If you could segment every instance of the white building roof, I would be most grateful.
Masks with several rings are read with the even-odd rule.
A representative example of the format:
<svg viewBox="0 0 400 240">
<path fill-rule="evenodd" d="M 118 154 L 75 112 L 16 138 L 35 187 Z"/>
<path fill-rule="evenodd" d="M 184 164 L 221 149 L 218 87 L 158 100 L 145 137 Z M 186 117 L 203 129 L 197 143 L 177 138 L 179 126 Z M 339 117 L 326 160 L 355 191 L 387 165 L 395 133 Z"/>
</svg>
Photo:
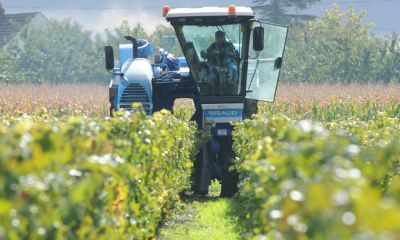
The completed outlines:
<svg viewBox="0 0 400 240">
<path fill-rule="evenodd" d="M 229 12 L 228 7 L 203 7 L 201 8 L 180 8 L 170 9 L 170 10 L 166 16 L 167 20 L 168 18 L 189 17 L 194 17 L 215 16 L 231 16 L 232 14 L 230 13 Z M 246 16 L 253 17 L 254 13 L 251 8 L 247 7 L 241 7 L 237 6 L 236 9 L 236 14 L 233 14 L 233 15 L 240 16 Z"/>
</svg>

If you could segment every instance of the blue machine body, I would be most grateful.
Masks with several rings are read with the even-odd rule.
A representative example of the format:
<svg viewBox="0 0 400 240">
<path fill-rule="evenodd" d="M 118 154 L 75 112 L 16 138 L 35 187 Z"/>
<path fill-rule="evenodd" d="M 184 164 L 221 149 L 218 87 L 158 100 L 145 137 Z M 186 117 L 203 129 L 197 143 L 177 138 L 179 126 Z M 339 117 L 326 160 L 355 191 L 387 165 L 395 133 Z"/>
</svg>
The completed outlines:
<svg viewBox="0 0 400 240">
<path fill-rule="evenodd" d="M 287 32 L 286 28 L 270 25 L 268 32 L 272 34 L 270 38 L 264 38 L 265 46 L 272 46 L 274 51 L 265 50 L 250 56 L 249 52 L 252 27 L 252 16 L 237 18 L 227 16 L 221 19 L 232 24 L 243 23 L 238 27 L 239 33 L 238 41 L 232 43 L 233 47 L 224 49 L 212 49 L 215 43 L 208 43 L 204 37 L 193 37 L 189 34 L 185 35 L 182 26 L 181 20 L 189 21 L 178 17 L 171 22 L 175 29 L 177 36 L 164 36 L 162 48 L 153 48 L 152 44 L 145 40 L 137 40 L 133 37 L 125 37 L 133 44 L 120 44 L 119 49 L 119 62 L 112 71 L 112 77 L 109 88 L 110 94 L 111 112 L 122 109 L 131 110 L 136 103 L 140 103 L 145 112 L 150 116 L 155 112 L 165 109 L 172 111 L 176 100 L 183 98 L 193 99 L 195 112 L 191 120 L 196 122 L 199 128 L 210 129 L 211 138 L 201 149 L 197 155 L 194 163 L 193 182 L 192 190 L 200 194 L 206 194 L 212 179 L 218 179 L 221 183 L 222 195 L 232 195 L 237 191 L 238 173 L 230 171 L 235 157 L 232 136 L 233 129 L 232 122 L 239 122 L 257 112 L 257 100 L 268 101 L 275 97 L 280 69 Z M 175 57 L 172 53 L 177 38 L 185 56 Z M 203 25 L 212 25 L 211 29 L 220 31 L 225 29 L 221 26 L 214 26 L 214 19 L 205 17 L 203 21 L 211 21 Z M 198 18 L 192 18 L 187 24 L 192 28 L 198 24 Z M 213 54 L 218 61 L 214 61 L 207 54 Z M 235 53 L 224 55 L 223 51 Z M 107 64 L 107 69 L 110 70 L 112 64 Z M 106 48 L 106 58 L 110 56 Z M 267 58 L 268 54 L 275 54 Z"/>
<path fill-rule="evenodd" d="M 121 109 L 132 110 L 132 103 L 140 103 L 148 115 L 150 115 L 162 109 L 173 110 L 175 100 L 179 98 L 189 98 L 194 100 L 197 115 L 193 116 L 193 120 L 195 120 L 204 127 L 209 123 L 211 129 L 212 137 L 208 144 L 209 146 L 208 157 L 210 160 L 209 168 L 212 175 L 217 179 L 221 178 L 222 172 L 221 168 L 216 162 L 216 157 L 222 150 L 221 142 L 228 141 L 232 138 L 232 132 L 233 128 L 230 122 L 239 121 L 243 119 L 243 104 L 202 104 L 198 88 L 193 78 L 189 77 L 190 73 L 190 69 L 185 57 L 175 57 L 171 54 L 175 41 L 175 37 L 166 36 L 163 40 L 163 47 L 155 51 L 152 45 L 145 40 L 138 40 L 138 56 L 133 56 L 133 44 L 121 44 L 119 47 L 119 61 L 112 73 L 112 79 L 110 85 L 110 100 L 113 110 L 117 110 Z M 154 55 L 158 55 L 156 61 L 152 64 L 148 59 Z"/>
<path fill-rule="evenodd" d="M 189 76 L 190 72 L 186 59 L 183 57 L 174 57 L 171 52 L 175 43 L 175 37 L 169 36 L 163 37 L 163 47 L 158 51 L 154 51 L 152 44 L 145 40 L 138 40 L 137 56 L 134 56 L 133 44 L 121 44 L 119 47 L 119 61 L 112 72 L 112 79 L 109 87 L 110 91 L 110 100 L 113 111 L 121 109 L 132 110 L 132 104 L 136 103 L 140 103 L 149 116 L 154 112 L 163 109 L 172 110 L 175 100 L 179 98 L 192 98 L 197 102 L 196 109 L 201 107 L 198 98 L 198 91 L 196 85 L 193 80 L 184 79 Z M 159 60 L 152 63 L 148 59 L 154 55 L 158 55 Z"/>
<path fill-rule="evenodd" d="M 257 112 L 257 101 L 274 102 L 287 35 L 287 27 L 271 24 L 257 20 L 251 8 L 232 6 L 228 8 L 220 7 L 184 9 L 163 9 L 166 18 L 173 28 L 177 36 L 164 36 L 161 48 L 155 48 L 146 40 L 137 40 L 131 36 L 124 37 L 133 44 L 121 45 L 119 51 L 119 64 L 112 63 L 114 56 L 111 46 L 105 48 L 107 70 L 112 70 L 112 79 L 110 85 L 110 94 L 111 112 L 121 109 L 132 110 L 133 103 L 141 103 L 148 116 L 163 109 L 172 110 L 176 99 L 188 98 L 194 101 L 195 112 L 191 120 L 196 122 L 200 129 L 210 129 L 211 139 L 207 141 L 196 156 L 192 176 L 193 181 L 192 190 L 199 194 L 207 194 L 212 178 L 221 181 L 221 195 L 231 196 L 238 190 L 237 185 L 239 180 L 237 172 L 230 170 L 235 158 L 232 135 L 233 127 L 231 123 L 241 121 Z M 173 56 L 175 41 L 178 41 L 184 56 Z M 155 61 L 148 61 L 152 56 Z"/>
</svg>

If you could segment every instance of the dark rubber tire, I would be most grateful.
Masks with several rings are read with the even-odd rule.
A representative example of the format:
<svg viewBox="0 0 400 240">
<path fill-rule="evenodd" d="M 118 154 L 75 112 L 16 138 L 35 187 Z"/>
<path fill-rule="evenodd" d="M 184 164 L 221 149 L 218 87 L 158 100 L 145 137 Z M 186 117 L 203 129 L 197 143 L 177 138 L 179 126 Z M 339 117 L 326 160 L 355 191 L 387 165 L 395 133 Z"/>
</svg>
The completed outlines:
<svg viewBox="0 0 400 240">
<path fill-rule="evenodd" d="M 209 186 L 210 185 L 205 186 L 203 182 L 202 181 L 205 176 L 205 174 L 208 172 L 204 172 L 204 168 L 202 167 L 202 163 L 203 153 L 201 150 L 196 157 L 196 160 L 193 167 L 191 179 L 192 181 L 192 190 L 194 194 L 204 196 L 208 194 Z"/>
<path fill-rule="evenodd" d="M 221 184 L 221 197 L 231 197 L 237 193 L 238 191 L 239 175 L 237 171 L 233 169 L 231 169 L 234 164 L 233 160 L 235 156 L 235 155 L 232 149 L 232 145 L 233 143 L 231 139 L 221 142 L 221 148 L 225 150 L 220 154 L 220 162 L 224 169 L 222 173 Z"/>
<path fill-rule="evenodd" d="M 238 191 L 239 176 L 237 172 L 238 171 L 229 171 L 222 176 L 221 187 L 221 197 L 231 197 L 235 195 Z"/>
<path fill-rule="evenodd" d="M 208 195 L 208 191 L 194 191 L 194 193 L 195 195 L 204 196 Z"/>
</svg>

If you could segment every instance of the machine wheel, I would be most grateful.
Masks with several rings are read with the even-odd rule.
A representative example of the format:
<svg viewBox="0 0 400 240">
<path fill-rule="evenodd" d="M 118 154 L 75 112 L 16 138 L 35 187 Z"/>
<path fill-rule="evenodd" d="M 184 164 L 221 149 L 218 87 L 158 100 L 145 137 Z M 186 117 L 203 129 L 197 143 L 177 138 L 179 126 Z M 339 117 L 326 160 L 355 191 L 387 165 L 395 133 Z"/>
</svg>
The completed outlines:
<svg viewBox="0 0 400 240">
<path fill-rule="evenodd" d="M 192 172 L 192 190 L 194 194 L 204 196 L 208 194 L 209 185 L 210 179 L 210 173 L 208 168 L 208 164 L 203 161 L 207 160 L 202 156 L 207 152 L 204 152 L 204 149 L 196 156 L 196 160 L 194 164 L 194 168 Z"/>
<path fill-rule="evenodd" d="M 208 195 L 208 191 L 194 191 L 195 194 L 200 196 L 204 196 Z"/>
<path fill-rule="evenodd" d="M 201 183 L 202 180 L 201 175 L 200 173 L 195 174 L 195 176 L 193 176 L 192 189 L 193 193 L 197 195 L 204 196 L 208 195 L 208 187 L 206 190 L 199 187 Z"/>
<path fill-rule="evenodd" d="M 251 118 L 253 114 L 257 114 L 258 112 L 258 100 L 256 100 L 246 99 L 245 102 L 244 111 L 244 115 L 245 119 L 249 119 Z"/>
<path fill-rule="evenodd" d="M 222 178 L 221 185 L 221 197 L 231 197 L 235 195 L 238 191 L 238 186 L 239 178 L 238 174 L 236 170 L 232 171 L 230 171 L 226 172 Z"/>
<path fill-rule="evenodd" d="M 208 193 L 208 187 L 207 190 L 203 189 L 201 189 L 202 176 L 201 175 L 201 162 L 197 161 L 196 161 L 194 165 L 194 170 L 191 172 L 193 173 L 192 178 L 192 190 L 194 194 L 202 196 L 206 196 Z"/>
<path fill-rule="evenodd" d="M 221 153 L 220 160 L 224 169 L 222 174 L 221 183 L 221 197 L 231 197 L 237 193 L 238 191 L 239 175 L 237 171 L 235 170 L 230 170 L 230 169 L 233 164 L 233 160 L 235 155 L 232 149 L 232 145 L 233 143 L 231 139 L 221 142 L 221 149 L 225 149 Z"/>
<path fill-rule="evenodd" d="M 110 117 L 113 117 L 113 113 L 114 109 L 113 107 L 110 107 Z"/>
</svg>

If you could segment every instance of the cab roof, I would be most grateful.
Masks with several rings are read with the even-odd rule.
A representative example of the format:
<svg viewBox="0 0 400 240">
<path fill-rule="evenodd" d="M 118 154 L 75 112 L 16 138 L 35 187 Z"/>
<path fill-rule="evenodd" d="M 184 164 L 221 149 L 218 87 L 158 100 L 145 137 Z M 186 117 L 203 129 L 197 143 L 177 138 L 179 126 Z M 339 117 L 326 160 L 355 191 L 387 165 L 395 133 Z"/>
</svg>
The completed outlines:
<svg viewBox="0 0 400 240">
<path fill-rule="evenodd" d="M 173 8 L 169 10 L 166 16 L 165 16 L 167 20 L 175 18 L 190 17 L 222 17 L 235 15 L 234 16 L 250 17 L 254 17 L 255 15 L 251 8 L 247 7 L 245 7 L 235 6 L 235 13 L 233 13 L 229 12 L 229 7 L 213 7 L 191 8 Z"/>
</svg>

